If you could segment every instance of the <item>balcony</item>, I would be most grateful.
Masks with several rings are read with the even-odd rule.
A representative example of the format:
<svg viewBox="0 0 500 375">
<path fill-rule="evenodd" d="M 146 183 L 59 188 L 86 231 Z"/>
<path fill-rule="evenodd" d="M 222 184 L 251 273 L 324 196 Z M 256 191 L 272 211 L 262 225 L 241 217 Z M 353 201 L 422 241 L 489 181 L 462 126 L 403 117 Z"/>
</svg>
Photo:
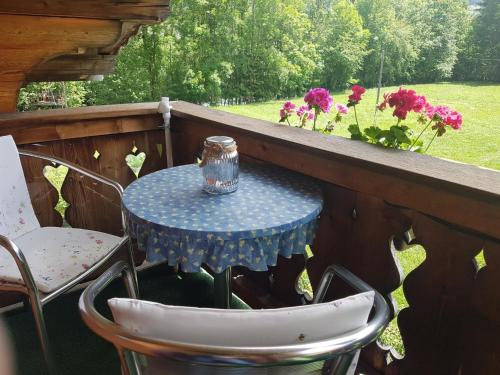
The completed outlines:
<svg viewBox="0 0 500 375">
<path fill-rule="evenodd" d="M 296 283 L 305 268 L 314 289 L 326 267 L 333 263 L 344 265 L 391 300 L 391 293 L 402 284 L 409 306 L 398 313 L 397 321 L 405 347 L 405 355 L 402 359 L 391 355 L 390 349 L 375 343 L 362 354 L 363 362 L 372 373 L 395 374 L 491 374 L 500 372 L 500 296 L 495 287 L 500 281 L 500 172 L 408 152 L 385 149 L 363 143 L 229 114 L 184 102 L 174 102 L 172 111 L 171 132 L 174 165 L 193 163 L 199 155 L 205 138 L 212 135 L 227 135 L 237 140 L 242 162 L 255 161 L 277 165 L 316 178 L 322 185 L 325 203 L 311 257 L 294 256 L 290 259 L 281 258 L 277 266 L 266 272 L 252 272 L 237 268 L 232 280 L 234 291 L 253 308 L 299 305 L 308 300 Z M 162 116 L 157 113 L 158 103 L 143 103 L 24 113 L 0 114 L 0 135 L 12 134 L 19 146 L 64 158 L 116 180 L 125 186 L 139 176 L 167 167 L 165 135 Z M 119 234 L 120 202 L 102 187 L 69 173 L 65 179 L 60 193 L 70 204 L 65 213 L 65 219 L 70 225 Z M 64 221 L 55 209 L 60 195 L 42 174 L 42 163 L 23 160 L 34 208 L 43 226 L 60 226 Z M 425 248 L 426 260 L 403 280 L 395 254 L 417 244 Z M 142 152 L 146 155 L 140 170 L 128 167 L 125 158 L 134 159 Z M 479 268 L 476 258 L 482 251 L 486 265 Z M 1 296 L 3 305 L 12 301 L 13 296 Z M 109 195 L 104 204 L 96 198 Z"/>
</svg>

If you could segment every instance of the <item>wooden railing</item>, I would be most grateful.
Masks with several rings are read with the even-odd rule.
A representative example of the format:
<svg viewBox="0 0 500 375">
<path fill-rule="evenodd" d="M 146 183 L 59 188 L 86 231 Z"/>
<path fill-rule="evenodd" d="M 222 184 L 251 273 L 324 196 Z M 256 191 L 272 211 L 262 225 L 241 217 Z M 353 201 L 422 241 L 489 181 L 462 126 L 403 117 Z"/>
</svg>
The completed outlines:
<svg viewBox="0 0 500 375">
<path fill-rule="evenodd" d="M 500 172 L 489 170 L 408 152 L 384 149 L 363 143 L 242 117 L 182 102 L 175 102 L 172 113 L 172 129 L 174 164 L 192 163 L 200 152 L 204 138 L 210 135 L 229 135 L 236 139 L 243 160 L 255 160 L 274 164 L 317 178 L 323 186 L 325 201 L 316 240 L 312 247 L 314 256 L 307 261 L 301 256 L 280 260 L 277 266 L 264 274 L 238 270 L 234 288 L 255 307 L 299 304 L 303 299 L 295 286 L 299 275 L 306 267 L 314 287 L 328 264 L 337 263 L 344 265 L 388 297 L 401 284 L 402 276 L 392 253 L 417 243 L 426 251 L 426 260 L 405 278 L 403 285 L 409 307 L 399 312 L 398 323 L 405 346 L 405 357 L 387 362 L 387 352 L 374 345 L 364 352 L 363 359 L 381 374 L 500 374 L 500 293 L 496 290 L 500 279 Z M 146 152 L 146 161 L 139 175 L 166 167 L 164 139 L 161 116 L 156 114 L 157 102 L 146 104 L 110 106 L 20 114 L 0 115 L 0 135 L 13 134 L 18 144 L 63 157 L 115 179 L 126 185 L 136 177 L 123 161 L 127 154 Z M 119 202 L 110 198 L 107 205 L 97 204 L 94 197 L 107 193 L 75 176 L 70 176 L 61 192 L 72 205 L 66 214 L 69 224 L 114 232 L 118 230 L 116 220 L 109 219 L 119 212 Z M 61 220 L 51 211 L 58 194 L 46 193 L 40 165 L 25 163 L 26 171 L 34 203 L 44 225 L 59 225 Z M 483 250 L 486 266 L 478 270 L 475 258 Z M 93 156 L 96 150 L 101 154 L 97 159 Z"/>
</svg>

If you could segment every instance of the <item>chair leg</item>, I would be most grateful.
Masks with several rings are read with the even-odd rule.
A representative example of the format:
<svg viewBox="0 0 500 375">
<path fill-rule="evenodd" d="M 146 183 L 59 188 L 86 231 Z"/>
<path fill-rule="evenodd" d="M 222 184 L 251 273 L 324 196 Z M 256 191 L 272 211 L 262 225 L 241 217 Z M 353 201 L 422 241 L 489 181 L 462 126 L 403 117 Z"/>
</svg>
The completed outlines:
<svg viewBox="0 0 500 375">
<path fill-rule="evenodd" d="M 34 318 L 37 332 L 41 346 L 42 350 L 49 374 L 56 374 L 55 366 L 50 348 L 46 327 L 45 321 L 43 313 L 43 307 L 40 300 L 38 295 L 35 293 L 30 293 L 29 299 L 31 306 L 32 311 Z"/>
<path fill-rule="evenodd" d="M 131 238 L 129 236 L 128 245 L 128 254 L 130 270 L 130 275 L 132 279 L 131 281 L 133 286 L 133 294 L 129 290 L 129 295 L 133 295 L 135 297 L 133 298 L 139 299 L 140 297 L 138 283 L 137 271 L 136 270 L 134 257 L 133 252 L 133 246 Z"/>
</svg>

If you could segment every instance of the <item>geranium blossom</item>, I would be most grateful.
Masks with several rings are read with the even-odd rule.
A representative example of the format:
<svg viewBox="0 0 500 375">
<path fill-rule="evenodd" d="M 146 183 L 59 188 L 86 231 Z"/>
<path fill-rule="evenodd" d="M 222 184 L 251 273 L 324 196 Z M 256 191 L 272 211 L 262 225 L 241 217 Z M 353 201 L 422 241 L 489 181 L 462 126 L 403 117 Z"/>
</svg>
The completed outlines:
<svg viewBox="0 0 500 375">
<path fill-rule="evenodd" d="M 348 108 L 346 105 L 339 103 L 337 105 L 336 103 L 336 108 L 338 112 L 338 113 L 343 114 L 348 114 L 349 109 Z"/>
<path fill-rule="evenodd" d="M 426 113 L 429 119 L 437 121 L 437 127 L 449 126 L 456 130 L 462 129 L 461 128 L 463 120 L 462 115 L 458 112 L 447 106 L 438 105 L 434 107 L 430 105 L 426 107 Z"/>
<path fill-rule="evenodd" d="M 309 108 L 309 107 L 310 106 L 304 105 L 300 107 L 299 108 L 296 113 L 301 119 L 306 115 L 308 115 L 304 118 L 308 120 L 313 120 L 315 117 L 314 111 Z"/>
<path fill-rule="evenodd" d="M 285 120 L 290 116 L 292 115 L 296 107 L 296 105 L 289 101 L 286 101 L 283 106 L 280 110 L 280 116 L 281 120 L 279 121 L 283 121 Z"/>
<path fill-rule="evenodd" d="M 323 88 L 312 88 L 304 97 L 304 101 L 309 105 L 309 109 L 313 109 L 318 112 L 321 111 L 328 114 L 333 104 L 333 98 L 330 94 L 328 90 Z"/>
<path fill-rule="evenodd" d="M 362 97 L 362 96 L 366 91 L 367 90 L 363 87 L 358 85 L 354 85 L 351 89 L 352 90 L 352 94 L 348 96 L 349 104 L 353 105 L 357 104 L 361 101 Z"/>
<path fill-rule="evenodd" d="M 384 110 L 388 105 L 392 108 L 394 108 L 393 115 L 394 116 L 401 120 L 405 120 L 409 112 L 413 111 L 414 112 L 419 113 L 426 108 L 427 101 L 425 97 L 417 95 L 415 91 L 401 88 L 398 91 L 390 94 L 384 94 L 384 101 L 377 107 L 381 110 Z"/>
</svg>

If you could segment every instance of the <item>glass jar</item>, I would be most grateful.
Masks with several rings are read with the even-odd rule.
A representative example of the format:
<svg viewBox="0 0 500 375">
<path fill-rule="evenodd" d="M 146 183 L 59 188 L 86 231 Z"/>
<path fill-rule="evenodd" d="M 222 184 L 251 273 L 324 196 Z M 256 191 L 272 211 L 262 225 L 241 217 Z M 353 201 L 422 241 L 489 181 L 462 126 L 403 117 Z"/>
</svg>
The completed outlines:
<svg viewBox="0 0 500 375">
<path fill-rule="evenodd" d="M 202 169 L 203 179 L 203 190 L 212 194 L 226 194 L 236 191 L 238 186 L 239 162 L 236 142 L 232 138 L 224 136 L 213 136 L 207 138 L 204 143 L 204 148 L 200 165 Z"/>
</svg>

